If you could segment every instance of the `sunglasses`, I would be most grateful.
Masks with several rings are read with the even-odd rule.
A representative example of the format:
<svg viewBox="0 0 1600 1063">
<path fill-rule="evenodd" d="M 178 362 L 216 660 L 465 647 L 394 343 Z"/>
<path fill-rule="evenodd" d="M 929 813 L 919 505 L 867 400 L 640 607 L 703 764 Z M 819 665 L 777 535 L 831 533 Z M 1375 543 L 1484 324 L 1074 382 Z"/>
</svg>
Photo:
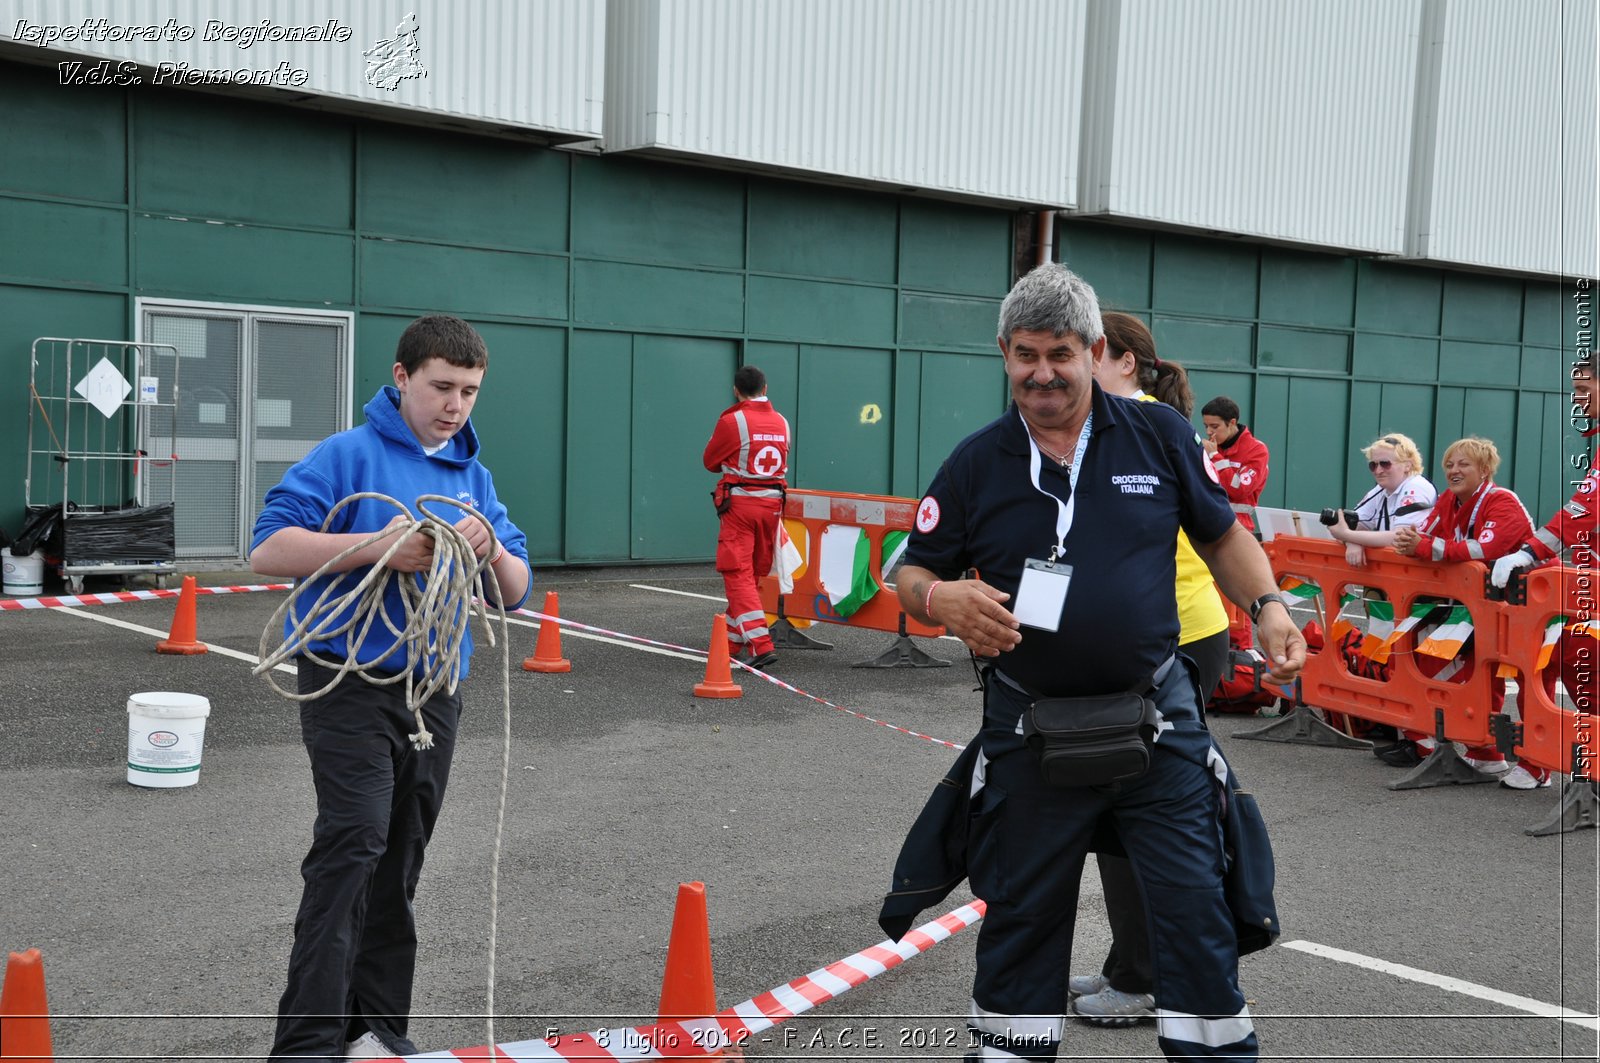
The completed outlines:
<svg viewBox="0 0 1600 1063">
<path fill-rule="evenodd" d="M 1380 469 L 1387 470 L 1391 468 L 1394 462 L 1390 460 L 1369 460 L 1368 465 L 1369 470 L 1374 472 Z"/>
</svg>

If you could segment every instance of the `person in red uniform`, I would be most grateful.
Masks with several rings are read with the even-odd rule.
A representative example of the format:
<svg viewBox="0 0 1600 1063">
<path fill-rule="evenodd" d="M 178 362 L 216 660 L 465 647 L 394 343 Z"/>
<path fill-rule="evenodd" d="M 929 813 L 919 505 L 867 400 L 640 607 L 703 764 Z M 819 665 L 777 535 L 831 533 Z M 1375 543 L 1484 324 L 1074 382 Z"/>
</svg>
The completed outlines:
<svg viewBox="0 0 1600 1063">
<path fill-rule="evenodd" d="M 1591 572 L 1600 564 L 1600 458 L 1590 446 L 1588 473 L 1576 483 L 1575 493 L 1547 524 L 1534 532 L 1519 549 L 1495 561 L 1490 580 L 1496 587 L 1505 587 L 1513 571 L 1557 560 L 1564 549 L 1571 548 L 1571 565 Z M 1559 668 L 1562 681 L 1579 714 L 1592 715 L 1595 711 L 1595 665 L 1600 649 L 1595 640 L 1592 615 L 1581 629 L 1570 625 L 1561 634 L 1559 646 Z M 1594 422 L 1596 379 L 1592 357 L 1579 360 L 1572 367 L 1572 416 L 1590 425 L 1582 434 L 1592 440 L 1600 430 Z M 1544 675 L 1545 689 L 1554 701 L 1554 673 L 1548 668 Z"/>
<path fill-rule="evenodd" d="M 1517 548 L 1532 532 L 1532 522 L 1516 493 L 1492 483 L 1501 459 L 1492 440 L 1470 437 L 1455 441 L 1446 449 L 1442 463 L 1448 487 L 1420 527 L 1405 525 L 1395 530 L 1394 550 L 1420 560 L 1445 563 L 1474 560 L 1489 564 Z M 1473 661 L 1470 640 L 1456 659 L 1444 663 L 1427 655 L 1417 655 L 1419 669 L 1432 676 L 1469 675 Z M 1503 753 L 1491 745 L 1469 747 L 1463 758 L 1477 770 L 1501 775 L 1512 770 Z M 1505 680 L 1497 675 L 1492 682 L 1492 713 L 1503 711 L 1506 687 Z M 1405 733 L 1424 754 L 1432 751 L 1433 738 L 1410 731 Z M 1522 768 L 1534 782 L 1529 788 L 1549 785 L 1549 773 L 1539 769 Z"/>
<path fill-rule="evenodd" d="M 772 567 L 791 439 L 788 421 L 768 401 L 765 374 L 755 366 L 744 365 L 734 375 L 735 402 L 720 415 L 702 458 L 706 470 L 722 474 L 713 495 L 721 519 L 715 566 L 724 578 L 730 655 L 737 656 L 748 649 L 751 667 L 764 668 L 778 659 L 757 590 L 757 579 Z"/>
<path fill-rule="evenodd" d="M 1202 420 L 1208 437 L 1203 443 L 1212 465 L 1229 500 L 1234 505 L 1239 521 L 1248 531 L 1255 532 L 1252 516 L 1239 508 L 1257 506 L 1267 481 L 1269 456 L 1268 447 L 1255 437 L 1246 426 L 1239 423 L 1240 411 L 1236 402 L 1225 396 L 1217 396 L 1202 407 Z"/>
</svg>

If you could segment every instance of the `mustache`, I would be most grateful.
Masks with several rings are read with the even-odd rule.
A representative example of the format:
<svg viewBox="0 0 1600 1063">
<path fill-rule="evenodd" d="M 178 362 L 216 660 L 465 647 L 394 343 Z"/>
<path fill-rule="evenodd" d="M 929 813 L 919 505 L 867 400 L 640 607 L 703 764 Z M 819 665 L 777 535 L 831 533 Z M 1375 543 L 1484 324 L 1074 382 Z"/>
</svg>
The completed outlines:
<svg viewBox="0 0 1600 1063">
<path fill-rule="evenodd" d="M 1059 378 L 1053 379 L 1050 383 L 1041 385 L 1030 378 L 1024 383 L 1025 390 L 1035 390 L 1039 391 L 1060 390 L 1068 387 L 1067 383 Z"/>
</svg>

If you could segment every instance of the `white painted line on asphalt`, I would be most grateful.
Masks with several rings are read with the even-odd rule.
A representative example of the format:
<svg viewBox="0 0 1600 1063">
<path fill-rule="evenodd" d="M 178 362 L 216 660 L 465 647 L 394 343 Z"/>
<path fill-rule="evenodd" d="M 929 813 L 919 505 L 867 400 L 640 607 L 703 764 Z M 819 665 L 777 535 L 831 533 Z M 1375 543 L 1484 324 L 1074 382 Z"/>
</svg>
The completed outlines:
<svg viewBox="0 0 1600 1063">
<path fill-rule="evenodd" d="M 563 637 L 579 638 L 628 648 L 640 651 L 702 663 L 706 660 L 703 655 L 694 655 L 657 647 L 648 646 L 620 639 L 576 630 L 570 627 L 558 625 L 561 629 Z M 508 616 L 507 623 L 526 627 L 537 628 L 541 625 L 536 621 L 521 619 Z"/>
<path fill-rule="evenodd" d="M 160 640 L 168 637 L 168 632 L 143 626 L 102 614 L 90 612 L 78 607 L 63 608 L 57 610 L 64 614 L 79 616 L 85 619 L 104 624 L 154 636 Z M 260 658 L 255 656 L 211 643 L 205 643 L 211 652 L 248 663 L 253 666 L 260 663 Z M 295 669 L 280 663 L 275 669 L 292 675 L 297 673 Z"/>
<path fill-rule="evenodd" d="M 725 597 L 717 595 L 708 595 L 649 585 L 637 584 L 629 584 L 631 588 L 703 599 L 712 601 L 725 602 Z M 936 637 L 941 639 L 960 642 L 960 638 L 949 634 Z"/>
<path fill-rule="evenodd" d="M 1431 972 L 1312 942 L 1298 940 L 1282 943 L 1283 947 L 1330 959 L 1509 1007 L 1543 1017 L 1557 1018 L 1590 1030 L 1600 1030 L 1600 1017 Z"/>
<path fill-rule="evenodd" d="M 629 584 L 630 588 L 683 596 L 719 602 L 725 602 L 725 597 L 721 595 L 711 595 L 685 591 L 649 585 L 637 584 Z"/>
</svg>

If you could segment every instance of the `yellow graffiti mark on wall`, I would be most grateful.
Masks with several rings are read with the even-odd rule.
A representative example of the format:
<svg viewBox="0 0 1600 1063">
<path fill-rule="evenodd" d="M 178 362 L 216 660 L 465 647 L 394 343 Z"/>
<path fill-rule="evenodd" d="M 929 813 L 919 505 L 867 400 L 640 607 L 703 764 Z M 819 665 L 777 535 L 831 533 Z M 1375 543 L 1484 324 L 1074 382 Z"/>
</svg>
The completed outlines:
<svg viewBox="0 0 1600 1063">
<path fill-rule="evenodd" d="M 874 403 L 869 403 L 864 405 L 860 413 L 860 423 L 865 424 L 875 424 L 882 420 L 882 413 L 880 407 Z"/>
</svg>

